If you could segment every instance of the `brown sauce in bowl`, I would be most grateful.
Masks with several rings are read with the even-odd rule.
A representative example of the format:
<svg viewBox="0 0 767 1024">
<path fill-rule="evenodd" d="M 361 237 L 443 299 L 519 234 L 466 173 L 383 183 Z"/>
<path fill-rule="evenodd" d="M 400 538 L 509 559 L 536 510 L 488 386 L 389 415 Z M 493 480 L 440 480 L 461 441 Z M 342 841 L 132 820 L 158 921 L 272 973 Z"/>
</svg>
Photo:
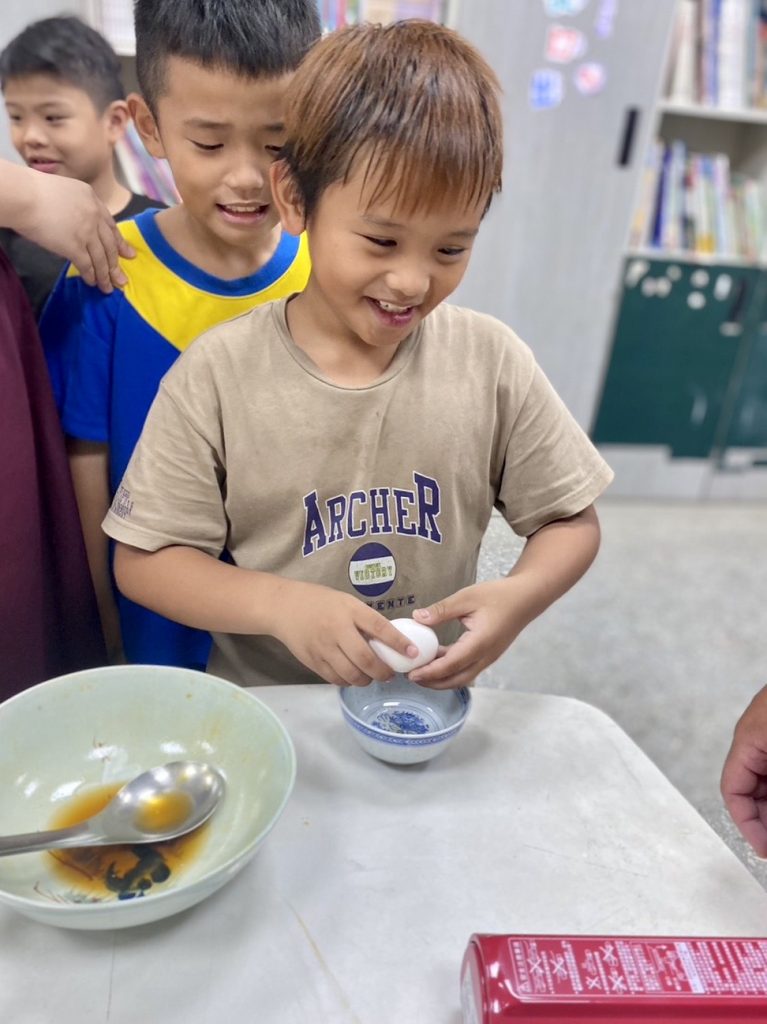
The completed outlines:
<svg viewBox="0 0 767 1024">
<path fill-rule="evenodd" d="M 190 832 L 173 840 L 149 843 L 52 849 L 47 854 L 53 863 L 53 875 L 72 892 L 82 896 L 83 901 L 117 899 L 124 900 L 139 897 L 177 877 L 198 855 L 205 842 L 210 827 L 207 822 Z M 125 783 L 118 783 L 89 787 L 77 793 L 57 810 L 50 823 L 51 829 L 66 828 L 87 820 L 100 812 Z M 187 815 L 189 797 L 185 794 L 162 794 L 146 808 L 138 826 L 158 830 L 166 826 L 172 827 Z"/>
</svg>

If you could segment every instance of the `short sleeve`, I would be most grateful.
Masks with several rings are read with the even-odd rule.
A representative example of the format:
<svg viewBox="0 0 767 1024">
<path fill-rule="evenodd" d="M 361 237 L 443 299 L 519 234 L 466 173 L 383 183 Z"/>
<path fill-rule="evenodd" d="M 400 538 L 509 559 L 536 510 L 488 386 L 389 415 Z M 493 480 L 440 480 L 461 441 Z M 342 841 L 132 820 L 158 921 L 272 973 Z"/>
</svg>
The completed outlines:
<svg viewBox="0 0 767 1024">
<path fill-rule="evenodd" d="M 613 479 L 612 471 L 567 409 L 539 367 L 534 364 L 529 384 L 509 433 L 505 451 L 501 481 L 496 504 L 515 532 L 522 536 L 528 536 L 549 522 L 574 515 L 591 505 Z"/>
<path fill-rule="evenodd" d="M 228 527 L 223 495 L 225 477 L 221 423 L 216 390 L 205 366 L 197 366 L 194 373 L 188 372 L 190 360 L 184 355 L 175 365 L 163 381 L 151 408 L 142 433 L 103 525 L 105 532 L 113 539 L 147 551 L 155 551 L 171 545 L 195 547 L 217 558 L 226 545 Z"/>
</svg>

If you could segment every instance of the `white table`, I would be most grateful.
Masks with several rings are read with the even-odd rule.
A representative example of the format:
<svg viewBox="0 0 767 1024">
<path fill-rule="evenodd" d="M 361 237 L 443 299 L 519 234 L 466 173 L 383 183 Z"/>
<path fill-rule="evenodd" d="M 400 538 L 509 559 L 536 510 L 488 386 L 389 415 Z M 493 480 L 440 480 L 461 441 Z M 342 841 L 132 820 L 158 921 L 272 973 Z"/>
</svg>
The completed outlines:
<svg viewBox="0 0 767 1024">
<path fill-rule="evenodd" d="M 78 932 L 47 928 L 0 907 L 0 1022 L 10 1024 L 459 1024 L 458 967 L 470 933 L 504 931 L 764 936 L 767 932 L 767 894 L 675 789 L 612 720 L 593 707 L 565 698 L 476 689 L 470 721 L 451 749 L 429 764 L 396 769 L 364 755 L 342 723 L 332 687 L 290 686 L 254 690 L 280 716 L 294 739 L 298 760 L 298 782 L 284 815 L 254 860 L 224 889 L 190 911 L 153 925 L 113 932 Z"/>
</svg>

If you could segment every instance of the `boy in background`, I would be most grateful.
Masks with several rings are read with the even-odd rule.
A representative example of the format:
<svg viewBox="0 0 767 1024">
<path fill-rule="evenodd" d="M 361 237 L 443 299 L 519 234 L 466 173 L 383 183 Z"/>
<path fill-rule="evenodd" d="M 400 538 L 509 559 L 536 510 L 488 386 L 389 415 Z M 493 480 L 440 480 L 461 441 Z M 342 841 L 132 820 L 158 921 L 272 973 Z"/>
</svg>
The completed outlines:
<svg viewBox="0 0 767 1024">
<path fill-rule="evenodd" d="M 149 207 L 164 206 L 159 202 L 133 193 L 115 177 L 114 146 L 123 135 L 129 115 L 121 81 L 119 60 L 109 44 L 99 33 L 75 17 L 53 17 L 33 23 L 16 36 L 0 54 L 0 82 L 9 119 L 12 144 L 27 165 L 40 172 L 79 179 L 89 184 L 116 220 L 131 218 Z M 6 227 L 0 230 L 0 243 L 20 276 L 38 320 L 45 302 L 66 262 L 61 257 Z"/>
<path fill-rule="evenodd" d="M 479 54 L 457 34 L 429 22 L 405 21 L 386 26 L 364 25 L 327 36 L 310 51 L 289 88 L 283 157 L 272 169 L 272 193 L 287 231 L 307 234 L 313 258 L 306 290 L 214 328 L 196 342 L 165 378 L 103 528 L 119 543 L 115 563 L 117 583 L 130 597 L 180 621 L 216 631 L 209 670 L 242 684 L 318 681 L 356 685 L 392 676 L 368 645 L 373 636 L 407 655 L 408 642 L 386 618 L 407 614 L 439 630 L 444 647 L 434 661 L 409 676 L 433 688 L 464 686 L 500 656 L 526 625 L 576 582 L 596 557 L 600 533 L 593 503 L 613 474 L 549 386 L 527 346 L 497 319 L 444 303 L 466 271 L 473 240 L 501 179 L 502 129 L 496 77 Z M 494 506 L 528 543 L 508 577 L 476 584 L 477 553 Z M 225 548 L 232 564 L 218 561 Z"/>
<path fill-rule="evenodd" d="M 296 66 L 321 32 L 316 0 L 136 0 L 136 66 L 142 97 L 130 97 L 130 110 L 147 150 L 154 156 L 168 159 L 182 203 L 167 210 L 146 212 L 119 227 L 138 255 L 122 265 L 128 280 L 124 290 L 105 296 L 84 284 L 73 268 L 59 283 L 46 308 L 41 329 L 64 429 L 70 439 L 71 465 L 95 587 L 111 658 L 145 662 L 204 668 L 211 644 L 207 635 L 170 622 L 120 597 L 118 622 L 111 579 L 108 546 L 100 525 L 128 462 L 161 379 L 179 355 L 204 330 L 264 302 L 299 291 L 308 279 L 309 257 L 305 240 L 283 232 L 270 193 L 269 170 L 283 143 L 283 95 Z"/>
</svg>

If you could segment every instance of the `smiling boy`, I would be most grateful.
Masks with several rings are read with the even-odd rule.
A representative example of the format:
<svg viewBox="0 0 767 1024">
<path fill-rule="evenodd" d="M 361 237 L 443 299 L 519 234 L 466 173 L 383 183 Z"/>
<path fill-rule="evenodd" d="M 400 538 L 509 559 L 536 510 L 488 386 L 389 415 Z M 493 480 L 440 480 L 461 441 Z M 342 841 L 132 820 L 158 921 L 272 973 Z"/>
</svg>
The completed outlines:
<svg viewBox="0 0 767 1024">
<path fill-rule="evenodd" d="M 104 298 L 70 271 L 49 301 L 41 327 L 55 393 L 70 444 L 72 471 L 103 623 L 112 659 L 167 664 L 204 668 L 210 645 L 210 637 L 162 618 L 120 597 L 116 611 L 106 540 L 99 526 L 128 462 L 163 373 L 203 330 L 270 300 L 302 289 L 310 272 L 306 241 L 283 232 L 270 194 L 269 171 L 284 139 L 282 98 L 293 71 L 320 31 L 316 2 L 306 0 L 137 0 L 135 7 L 137 73 L 143 96 L 130 97 L 130 110 L 149 153 L 168 159 L 182 203 L 159 213 L 150 211 L 120 227 L 138 255 L 123 266 L 129 281 L 123 291 Z"/>
<path fill-rule="evenodd" d="M 480 55 L 455 33 L 431 23 L 413 21 L 348 29 L 327 37 L 312 49 L 289 86 L 284 156 L 272 169 L 272 192 L 287 230 L 307 233 L 314 263 L 304 292 L 260 308 L 201 337 L 164 379 L 142 436 L 103 528 L 119 543 L 115 563 L 118 585 L 134 599 L 182 622 L 216 631 L 209 671 L 241 683 L 326 681 L 357 685 L 392 675 L 367 644 L 373 636 L 407 654 L 407 641 L 387 620 L 407 612 L 438 629 L 445 646 L 435 660 L 410 676 L 434 687 L 464 686 L 501 654 L 525 626 L 578 580 L 598 552 L 599 528 L 593 503 L 613 474 L 549 386 L 528 348 L 504 325 L 490 317 L 444 303 L 465 271 L 480 222 L 501 182 L 502 145 L 497 80 Z M 494 506 L 528 543 L 508 577 L 476 584 L 478 549 Z M 233 565 L 217 560 L 225 547 Z"/>
<path fill-rule="evenodd" d="M 148 208 L 164 205 L 146 197 L 131 193 L 115 176 L 114 146 L 123 135 L 129 115 L 120 76 L 120 63 L 108 41 L 76 17 L 47 18 L 29 25 L 8 44 L 0 56 L 0 77 L 13 145 L 27 166 L 43 173 L 79 179 L 89 184 L 116 220 L 128 219 Z M 38 317 L 66 261 L 9 229 L 0 229 L 0 243 L 17 271 Z"/>
</svg>

